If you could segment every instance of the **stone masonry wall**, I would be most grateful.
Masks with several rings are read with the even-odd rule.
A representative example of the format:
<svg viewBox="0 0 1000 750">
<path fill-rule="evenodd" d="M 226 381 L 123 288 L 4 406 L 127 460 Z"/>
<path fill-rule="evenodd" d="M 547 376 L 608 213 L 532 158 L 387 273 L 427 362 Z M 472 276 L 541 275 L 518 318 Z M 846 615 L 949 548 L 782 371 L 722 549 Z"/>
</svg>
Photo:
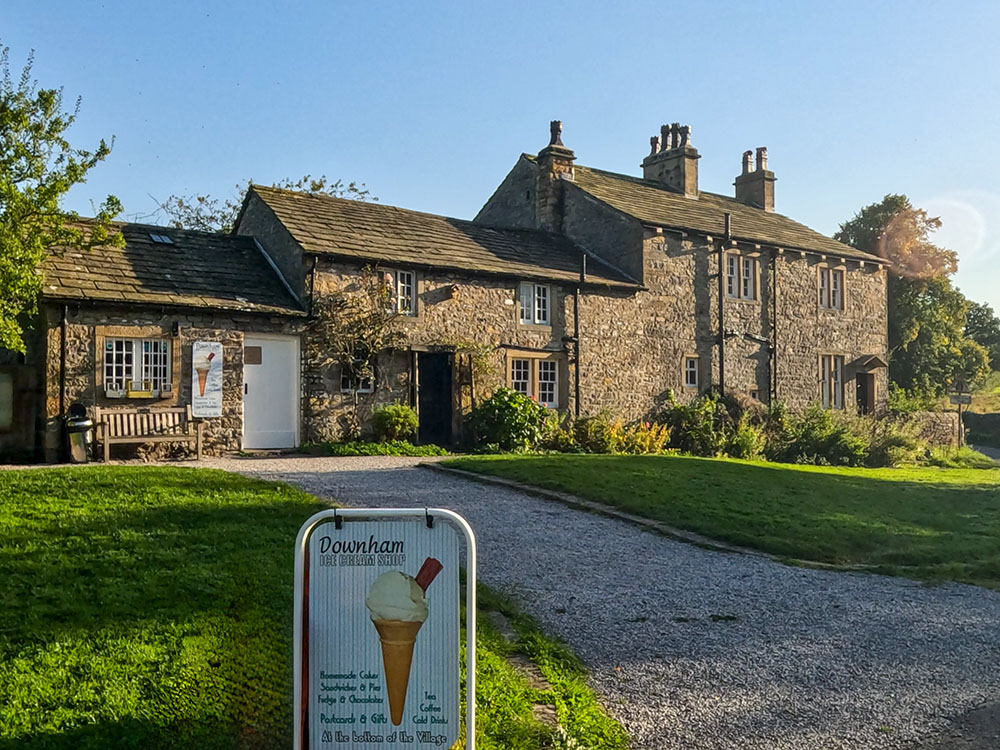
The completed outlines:
<svg viewBox="0 0 1000 750">
<path fill-rule="evenodd" d="M 181 406 L 191 402 L 191 346 L 195 340 L 221 341 L 223 345 L 223 415 L 204 420 L 204 448 L 207 453 L 240 449 L 243 429 L 243 338 L 245 333 L 270 333 L 297 334 L 302 324 L 296 319 L 224 313 L 148 310 L 121 307 L 81 308 L 70 305 L 68 317 L 65 406 L 78 401 L 88 407 Z M 103 389 L 102 354 L 98 349 L 100 336 L 115 337 L 158 337 L 174 341 L 173 374 L 173 393 L 164 398 L 148 399 L 107 398 Z M 47 461 L 57 460 L 60 449 L 62 416 L 59 412 L 60 355 L 60 330 L 58 307 L 46 304 L 41 312 L 47 325 L 43 417 L 45 424 L 44 447 Z M 121 455 L 133 446 L 112 446 L 112 456 Z M 174 322 L 179 326 L 178 336 L 174 337 L 171 333 Z"/>
<path fill-rule="evenodd" d="M 530 229 L 537 229 L 536 204 L 536 191 L 537 167 L 526 158 L 521 157 L 490 198 L 475 217 L 474 221 L 491 226 Z"/>
<path fill-rule="evenodd" d="M 567 293 L 556 284 L 551 284 L 551 326 L 523 325 L 519 322 L 518 280 L 477 278 L 455 273 L 416 270 L 416 315 L 397 318 L 404 339 L 400 351 L 382 356 L 376 365 L 379 387 L 374 394 L 341 393 L 341 366 L 314 345 L 307 346 L 305 369 L 305 420 L 310 441 L 330 440 L 343 438 L 343 424 L 355 410 L 362 425 L 366 425 L 374 408 L 395 401 L 411 402 L 409 347 L 419 351 L 492 350 L 477 369 L 476 398 L 484 397 L 496 386 L 508 383 L 507 356 L 520 352 L 525 356 L 551 356 L 559 360 L 559 379 L 564 395 L 569 370 L 563 336 L 567 335 Z M 318 310 L 324 297 L 339 291 L 357 292 L 360 266 L 322 259 L 318 261 L 314 304 Z M 470 391 L 457 388 L 452 410 L 456 415 L 469 406 Z M 453 382 L 459 384 L 461 363 L 456 358 Z M 461 429 L 460 418 L 456 416 L 455 432 Z"/>
</svg>

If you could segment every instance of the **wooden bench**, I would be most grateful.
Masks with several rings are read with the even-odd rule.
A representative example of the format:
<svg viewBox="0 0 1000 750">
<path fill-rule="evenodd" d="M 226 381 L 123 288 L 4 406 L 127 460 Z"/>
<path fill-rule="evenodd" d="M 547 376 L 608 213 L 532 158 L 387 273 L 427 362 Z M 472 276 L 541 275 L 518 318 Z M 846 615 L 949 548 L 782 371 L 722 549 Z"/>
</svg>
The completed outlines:
<svg viewBox="0 0 1000 750">
<path fill-rule="evenodd" d="M 115 444 L 168 442 L 196 444 L 196 459 L 200 460 L 202 452 L 202 423 L 193 421 L 192 409 L 190 405 L 183 407 L 123 407 L 94 409 L 97 440 L 103 443 L 103 458 L 106 463 L 110 458 L 110 445 Z"/>
</svg>

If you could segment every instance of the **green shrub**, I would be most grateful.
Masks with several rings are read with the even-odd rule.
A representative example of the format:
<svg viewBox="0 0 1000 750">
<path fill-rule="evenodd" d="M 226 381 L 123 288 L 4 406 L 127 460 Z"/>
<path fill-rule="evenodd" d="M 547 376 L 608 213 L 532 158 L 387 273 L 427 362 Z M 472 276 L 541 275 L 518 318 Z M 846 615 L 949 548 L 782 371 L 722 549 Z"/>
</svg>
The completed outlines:
<svg viewBox="0 0 1000 750">
<path fill-rule="evenodd" d="M 664 452 L 670 440 L 670 427 L 649 422 L 639 422 L 616 431 L 617 443 L 616 452 L 629 455 L 658 454 Z"/>
<path fill-rule="evenodd" d="M 777 435 L 771 434 L 775 441 L 766 447 L 768 459 L 782 462 L 842 466 L 864 466 L 868 461 L 869 444 L 853 432 L 847 420 L 815 404 L 808 408 L 800 415 L 790 417 L 786 429 Z"/>
<path fill-rule="evenodd" d="M 940 411 L 940 399 L 934 396 L 915 389 L 908 390 L 898 386 L 894 383 L 889 383 L 888 406 L 891 413 L 898 414 L 906 414 L 921 411 Z"/>
<path fill-rule="evenodd" d="M 732 419 L 727 410 L 715 394 L 703 394 L 687 404 L 668 403 L 656 420 L 669 426 L 671 438 L 671 446 L 685 452 L 701 456 L 716 456 L 722 453 L 728 442 L 732 427 Z"/>
<path fill-rule="evenodd" d="M 573 423 L 573 441 L 580 451 L 587 453 L 606 454 L 617 452 L 618 438 L 615 428 L 605 415 L 577 418 Z"/>
<path fill-rule="evenodd" d="M 740 419 L 728 440 L 725 453 L 734 458 L 753 460 L 761 458 L 764 453 L 766 442 L 764 429 L 750 423 L 750 419 L 745 416 Z"/>
<path fill-rule="evenodd" d="M 494 445 L 501 451 L 527 450 L 536 447 L 541 440 L 543 424 L 547 415 L 547 410 L 529 397 L 507 388 L 498 388 L 487 400 L 482 402 L 470 413 L 468 422 L 478 446 Z"/>
<path fill-rule="evenodd" d="M 373 415 L 372 424 L 377 441 L 394 441 L 408 438 L 416 433 L 419 423 L 418 416 L 415 410 L 410 406 L 398 402 L 376 409 Z"/>
</svg>

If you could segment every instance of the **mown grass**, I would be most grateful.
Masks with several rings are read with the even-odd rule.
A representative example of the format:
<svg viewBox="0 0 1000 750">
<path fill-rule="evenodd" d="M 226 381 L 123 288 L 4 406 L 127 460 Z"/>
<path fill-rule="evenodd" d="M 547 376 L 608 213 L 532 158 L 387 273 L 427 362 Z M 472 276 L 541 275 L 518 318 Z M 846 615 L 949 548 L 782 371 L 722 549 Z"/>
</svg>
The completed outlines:
<svg viewBox="0 0 1000 750">
<path fill-rule="evenodd" d="M 292 545 L 300 523 L 322 506 L 315 498 L 289 487 L 209 470 L 143 467 L 84 467 L 0 472 L 0 714 L 0 749 L 195 748 L 211 750 L 291 747 Z M 538 697 L 502 660 L 509 646 L 497 641 L 498 635 L 485 625 L 478 640 L 480 690 L 477 695 L 479 745 L 484 748 L 532 747 L 552 734 L 531 717 L 531 703 Z M 619 728 L 599 712 L 567 711 L 567 728 L 577 737 L 596 721 L 613 734 Z M 577 704 L 577 687 L 559 688 L 552 701 Z M 488 592 L 481 594 L 485 607 L 491 606 Z M 558 646 L 538 632 L 540 641 Z M 615 749 L 623 744 L 593 744 Z"/>
<path fill-rule="evenodd" d="M 954 580 L 1000 588 L 1000 469 L 859 469 L 807 466 L 680 456 L 633 456 L 563 455 L 468 457 L 449 460 L 446 465 L 521 481 L 536 486 L 565 491 L 713 538 L 789 558 L 826 563 L 872 566 L 882 571 L 933 580 Z"/>
</svg>

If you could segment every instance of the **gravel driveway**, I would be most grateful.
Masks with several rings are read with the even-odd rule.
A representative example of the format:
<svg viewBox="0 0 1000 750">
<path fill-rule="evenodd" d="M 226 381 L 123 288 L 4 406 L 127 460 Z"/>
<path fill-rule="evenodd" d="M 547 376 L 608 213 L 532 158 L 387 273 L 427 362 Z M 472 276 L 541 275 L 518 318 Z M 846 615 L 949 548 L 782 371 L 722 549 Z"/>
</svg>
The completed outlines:
<svg viewBox="0 0 1000 750">
<path fill-rule="evenodd" d="M 654 535 L 622 521 L 596 516 L 510 490 L 484 485 L 415 467 L 415 458 L 213 458 L 200 464 L 290 482 L 315 494 L 357 506 L 438 506 L 452 508 L 468 518 L 479 539 L 481 581 L 512 594 L 547 630 L 564 638 L 592 670 L 592 683 L 609 710 L 632 734 L 634 748 L 679 749 L 812 750 L 898 748 L 989 748 L 1000 744 L 937 743 L 958 733 L 948 720 L 1000 700 L 1000 594 L 964 585 L 928 586 L 902 579 L 790 567 L 764 559 L 705 550 Z"/>
</svg>

